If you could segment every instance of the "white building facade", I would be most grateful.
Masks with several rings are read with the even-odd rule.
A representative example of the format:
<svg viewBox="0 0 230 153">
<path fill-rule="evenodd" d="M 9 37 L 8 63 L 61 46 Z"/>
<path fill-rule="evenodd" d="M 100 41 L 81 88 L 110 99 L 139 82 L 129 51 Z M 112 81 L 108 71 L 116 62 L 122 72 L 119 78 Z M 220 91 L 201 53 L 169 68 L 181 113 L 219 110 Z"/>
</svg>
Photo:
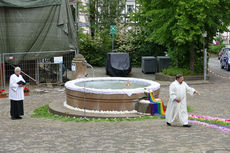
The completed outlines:
<svg viewBox="0 0 230 153">
<path fill-rule="evenodd" d="M 83 10 L 87 10 L 89 6 L 89 4 L 88 6 L 90 0 L 70 0 L 70 5 L 72 5 L 72 9 L 75 20 L 76 26 L 77 24 L 79 28 L 83 29 L 83 32 L 86 33 L 90 33 L 90 27 L 89 14 L 85 12 L 88 12 L 86 11 L 81 11 L 77 14 L 75 10 L 76 10 L 77 7 L 79 9 L 77 5 L 77 1 L 80 1 L 82 6 L 84 7 Z M 136 0 L 127 0 L 126 2 L 124 11 L 122 13 L 124 17 L 123 18 L 122 22 L 127 23 L 129 19 L 129 15 L 128 14 L 135 11 L 137 9 Z M 82 8 L 80 9 L 82 10 Z"/>
</svg>

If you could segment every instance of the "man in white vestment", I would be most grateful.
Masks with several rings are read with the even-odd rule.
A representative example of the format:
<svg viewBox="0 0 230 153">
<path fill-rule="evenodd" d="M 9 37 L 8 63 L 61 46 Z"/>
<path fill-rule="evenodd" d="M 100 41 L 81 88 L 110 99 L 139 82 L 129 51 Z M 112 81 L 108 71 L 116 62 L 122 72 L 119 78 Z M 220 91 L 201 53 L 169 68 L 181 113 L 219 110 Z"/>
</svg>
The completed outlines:
<svg viewBox="0 0 230 153">
<path fill-rule="evenodd" d="M 198 93 L 195 89 L 190 87 L 183 81 L 184 79 L 182 75 L 178 74 L 177 76 L 176 74 L 176 80 L 170 84 L 169 91 L 170 96 L 169 101 L 167 105 L 166 114 L 166 121 L 168 126 L 172 126 L 171 125 L 175 120 L 175 119 L 179 118 L 180 123 L 184 126 L 182 127 L 190 127 L 192 126 L 188 124 L 187 101 L 186 103 L 186 93 L 187 93 L 191 94 L 189 95 L 198 94 Z"/>
<path fill-rule="evenodd" d="M 10 111 L 11 119 L 13 120 L 18 119 L 22 119 L 21 116 L 24 115 L 23 101 L 24 99 L 24 91 L 25 83 L 26 83 L 22 76 L 20 75 L 21 69 L 18 67 L 16 67 L 15 70 L 15 74 L 12 74 L 10 77 L 9 94 L 10 103 L 11 103 L 10 107 Z"/>
</svg>

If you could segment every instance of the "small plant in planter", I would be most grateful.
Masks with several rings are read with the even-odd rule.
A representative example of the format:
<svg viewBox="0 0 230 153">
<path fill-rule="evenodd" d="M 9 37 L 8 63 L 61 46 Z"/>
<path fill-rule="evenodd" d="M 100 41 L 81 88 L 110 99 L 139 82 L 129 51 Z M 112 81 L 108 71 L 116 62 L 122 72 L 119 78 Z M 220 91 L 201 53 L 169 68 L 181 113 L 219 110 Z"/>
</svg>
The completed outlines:
<svg viewBox="0 0 230 153">
<path fill-rule="evenodd" d="M 0 98 L 6 98 L 7 97 L 7 93 L 4 89 L 0 89 Z"/>
<path fill-rule="evenodd" d="M 24 95 L 27 96 L 28 96 L 30 91 L 26 86 L 24 89 Z"/>
</svg>

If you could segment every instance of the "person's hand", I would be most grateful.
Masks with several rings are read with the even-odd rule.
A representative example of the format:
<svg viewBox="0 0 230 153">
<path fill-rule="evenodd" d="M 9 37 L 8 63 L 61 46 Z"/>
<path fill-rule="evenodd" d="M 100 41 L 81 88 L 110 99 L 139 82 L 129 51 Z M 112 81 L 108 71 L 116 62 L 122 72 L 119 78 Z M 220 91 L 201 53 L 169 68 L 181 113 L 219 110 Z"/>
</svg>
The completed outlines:
<svg viewBox="0 0 230 153">
<path fill-rule="evenodd" d="M 24 87 L 24 85 L 23 84 L 19 84 L 19 87 Z"/>
<path fill-rule="evenodd" d="M 176 99 L 176 102 L 179 103 L 181 102 L 181 99 Z"/>
<path fill-rule="evenodd" d="M 193 92 L 198 95 L 200 95 L 198 91 Z"/>
</svg>

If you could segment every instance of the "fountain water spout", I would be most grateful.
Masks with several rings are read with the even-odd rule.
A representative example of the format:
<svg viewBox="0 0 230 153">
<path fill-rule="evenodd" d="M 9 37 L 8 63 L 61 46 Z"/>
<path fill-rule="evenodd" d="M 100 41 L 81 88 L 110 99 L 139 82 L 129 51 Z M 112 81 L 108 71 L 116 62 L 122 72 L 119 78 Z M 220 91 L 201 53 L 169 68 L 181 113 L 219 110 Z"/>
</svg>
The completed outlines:
<svg viewBox="0 0 230 153">
<path fill-rule="evenodd" d="M 93 66 L 85 61 L 84 63 L 83 61 L 83 65 L 87 65 L 86 66 L 91 68 L 93 75 L 94 78 L 94 70 Z M 88 73 L 86 76 L 87 78 Z"/>
</svg>

